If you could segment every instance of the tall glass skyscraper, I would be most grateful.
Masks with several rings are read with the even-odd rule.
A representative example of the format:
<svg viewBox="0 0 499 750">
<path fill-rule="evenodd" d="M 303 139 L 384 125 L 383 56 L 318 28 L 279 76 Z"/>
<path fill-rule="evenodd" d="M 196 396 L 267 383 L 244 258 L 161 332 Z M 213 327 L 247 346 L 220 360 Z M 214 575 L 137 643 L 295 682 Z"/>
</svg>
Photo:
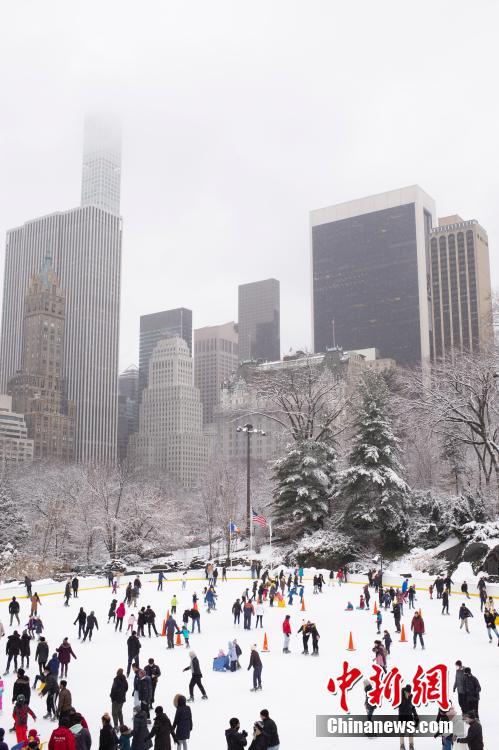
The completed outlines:
<svg viewBox="0 0 499 750">
<path fill-rule="evenodd" d="M 121 155 L 121 131 L 119 122 L 113 118 L 107 117 L 90 116 L 85 118 L 82 176 L 81 205 L 86 206 L 90 205 L 98 207 L 115 214 L 120 213 Z"/>
<path fill-rule="evenodd" d="M 402 365 L 412 364 L 430 358 L 431 314 L 431 290 L 429 280 L 429 237 L 435 214 L 434 200 L 416 185 L 311 212 L 313 346 L 315 352 L 325 352 L 327 348 L 337 345 L 349 350 L 376 348 L 382 357 L 392 358 Z"/>
<path fill-rule="evenodd" d="M 274 361 L 280 359 L 280 285 L 278 280 L 271 278 L 264 280 L 240 285 L 238 289 L 238 319 L 239 357 L 241 361 L 253 360 Z"/>
</svg>

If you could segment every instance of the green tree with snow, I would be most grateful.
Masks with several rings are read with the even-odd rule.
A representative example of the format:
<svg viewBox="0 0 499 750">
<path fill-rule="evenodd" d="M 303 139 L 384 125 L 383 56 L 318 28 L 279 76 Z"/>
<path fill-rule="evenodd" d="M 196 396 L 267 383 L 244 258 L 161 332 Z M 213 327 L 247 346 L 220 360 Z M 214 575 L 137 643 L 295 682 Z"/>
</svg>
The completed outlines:
<svg viewBox="0 0 499 750">
<path fill-rule="evenodd" d="M 336 468 L 336 452 L 328 443 L 309 439 L 293 442 L 287 449 L 286 455 L 274 463 L 273 471 L 274 486 L 272 511 L 274 527 L 278 536 L 300 535 L 308 531 L 313 531 L 321 527 L 329 511 L 329 505 L 333 490 Z"/>
<path fill-rule="evenodd" d="M 359 386 L 360 403 L 357 409 L 354 437 L 348 460 L 348 467 L 338 474 L 338 482 L 335 495 L 340 516 L 340 528 L 369 543 L 373 542 L 379 547 L 387 549 L 398 549 L 406 540 L 406 510 L 408 499 L 408 487 L 401 475 L 402 469 L 398 459 L 399 441 L 394 432 L 390 404 L 390 393 L 384 373 L 368 369 L 362 376 Z"/>
</svg>

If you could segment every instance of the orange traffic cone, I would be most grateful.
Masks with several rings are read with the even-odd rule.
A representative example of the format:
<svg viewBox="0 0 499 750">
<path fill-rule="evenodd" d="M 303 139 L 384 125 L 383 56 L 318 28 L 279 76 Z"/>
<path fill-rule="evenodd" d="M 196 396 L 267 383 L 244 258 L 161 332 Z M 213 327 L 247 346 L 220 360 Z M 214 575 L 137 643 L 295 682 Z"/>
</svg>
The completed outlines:
<svg viewBox="0 0 499 750">
<path fill-rule="evenodd" d="M 164 636 L 166 636 L 166 620 L 164 620 L 163 623 L 161 635 Z"/>
<path fill-rule="evenodd" d="M 268 644 L 268 640 L 266 632 L 264 634 L 263 648 L 262 650 L 263 652 L 267 652 L 269 651 Z"/>
<path fill-rule="evenodd" d="M 177 632 L 176 645 L 181 647 L 182 643 L 180 631 L 178 634 Z"/>
<path fill-rule="evenodd" d="M 406 637 L 404 624 L 402 624 L 401 633 L 401 635 L 399 641 L 402 642 L 407 642 L 407 638 Z"/>
<path fill-rule="evenodd" d="M 376 615 L 378 612 L 377 602 L 375 601 L 373 610 L 373 614 Z"/>
<path fill-rule="evenodd" d="M 347 649 L 348 651 L 352 651 L 356 650 L 354 647 L 352 632 L 350 631 L 348 644 Z"/>
<path fill-rule="evenodd" d="M 301 604 L 301 610 L 299 611 L 306 611 L 305 605 L 305 601 L 303 597 Z"/>
</svg>

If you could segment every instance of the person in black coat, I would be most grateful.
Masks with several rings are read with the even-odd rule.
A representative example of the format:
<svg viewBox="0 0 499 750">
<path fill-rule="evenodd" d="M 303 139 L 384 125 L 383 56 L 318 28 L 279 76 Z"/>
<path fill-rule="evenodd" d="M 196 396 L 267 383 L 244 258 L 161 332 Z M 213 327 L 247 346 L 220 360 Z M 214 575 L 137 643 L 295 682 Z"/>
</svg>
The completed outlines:
<svg viewBox="0 0 499 750">
<path fill-rule="evenodd" d="M 148 733 L 147 724 L 147 717 L 145 712 L 138 707 L 134 711 L 133 728 L 133 735 L 131 747 L 131 750 L 145 750 Z"/>
<path fill-rule="evenodd" d="M 111 725 L 111 717 L 106 712 L 102 717 L 102 729 L 100 730 L 99 743 L 99 750 L 116 750 L 117 742 L 117 737 Z"/>
<path fill-rule="evenodd" d="M 21 659 L 21 667 L 24 667 L 24 663 L 26 660 L 26 667 L 29 668 L 30 652 L 30 642 L 32 639 L 26 630 L 24 630 L 21 637 L 21 647 L 20 651 Z"/>
<path fill-rule="evenodd" d="M 139 666 L 139 655 L 141 647 L 141 644 L 136 632 L 137 631 L 132 631 L 132 633 L 127 640 L 128 661 L 127 670 L 127 678 L 130 674 L 130 671 L 133 663 Z"/>
<path fill-rule="evenodd" d="M 179 745 L 190 738 L 190 734 L 193 728 L 192 715 L 190 707 L 186 705 L 186 699 L 184 695 L 177 694 L 174 698 L 174 705 L 176 709 L 173 725 L 176 741 Z"/>
<path fill-rule="evenodd" d="M 20 668 L 17 672 L 17 678 L 13 685 L 12 702 L 15 704 L 18 696 L 20 695 L 24 696 L 24 702 L 29 706 L 31 695 L 31 690 L 30 685 L 29 676 L 25 675 L 24 669 Z"/>
<path fill-rule="evenodd" d="M 91 611 L 87 618 L 86 623 L 85 633 L 83 638 L 83 642 L 87 640 L 87 636 L 90 642 L 92 639 L 92 634 L 95 627 L 98 631 L 98 624 L 97 620 L 93 611 Z"/>
<path fill-rule="evenodd" d="M 264 731 L 262 722 L 258 721 L 254 723 L 253 734 L 253 739 L 250 746 L 249 746 L 248 750 L 268 750 L 268 738 Z"/>
<path fill-rule="evenodd" d="M 239 719 L 234 717 L 230 719 L 229 725 L 231 726 L 225 730 L 225 734 L 227 745 L 227 750 L 241 750 L 247 745 L 247 732 L 244 730 L 240 732 L 240 724 Z"/>
<path fill-rule="evenodd" d="M 475 717 L 479 718 L 479 704 L 481 688 L 480 684 L 477 678 L 471 673 L 471 669 L 467 667 L 464 668 L 463 682 L 466 710 L 467 715 L 470 711 L 474 712 Z"/>
<path fill-rule="evenodd" d="M 158 706 L 155 710 L 155 717 L 152 729 L 147 738 L 148 739 L 154 738 L 154 750 L 171 750 L 171 746 L 170 735 L 175 743 L 176 740 L 174 730 L 169 718 L 164 712 L 162 707 Z"/>
<path fill-rule="evenodd" d="M 402 690 L 401 702 L 398 708 L 398 716 L 400 720 L 409 721 L 413 721 L 417 727 L 419 724 L 419 717 L 412 701 L 411 685 L 406 685 Z M 414 748 L 413 735 L 408 736 L 410 750 Z M 402 743 L 402 736 L 401 741 Z"/>
<path fill-rule="evenodd" d="M 6 670 L 5 674 L 8 674 L 10 666 L 12 659 L 14 662 L 14 667 L 17 672 L 18 666 L 18 657 L 20 653 L 21 649 L 21 639 L 19 635 L 18 631 L 15 630 L 7 639 L 6 648 L 6 653 L 8 657 Z"/>
<path fill-rule="evenodd" d="M 14 617 L 17 621 L 18 625 L 20 625 L 19 613 L 20 609 L 20 605 L 15 596 L 13 596 L 9 604 L 8 610 L 10 615 L 10 627 L 12 627 Z"/>
<path fill-rule="evenodd" d="M 74 598 L 78 598 L 79 580 L 76 576 L 74 576 L 71 583 Z"/>
<path fill-rule="evenodd" d="M 279 747 L 280 743 L 276 722 L 269 717 L 269 711 L 266 709 L 262 709 L 260 712 L 260 719 L 263 725 L 264 731 L 268 738 L 269 742 L 269 750 Z"/>
<path fill-rule="evenodd" d="M 260 690 L 262 689 L 261 676 L 263 666 L 255 644 L 251 648 L 250 663 L 249 661 L 248 671 L 253 667 L 253 686 L 252 691 Z"/>
<path fill-rule="evenodd" d="M 193 690 L 196 685 L 198 686 L 202 694 L 202 699 L 207 699 L 207 694 L 201 681 L 203 676 L 200 667 L 199 661 L 194 651 L 189 651 L 190 665 L 182 671 L 191 671 L 191 679 L 189 683 L 189 696 L 188 702 L 193 702 L 194 700 Z"/>
<path fill-rule="evenodd" d="M 457 739 L 457 743 L 466 744 L 468 745 L 469 750 L 484 750 L 483 737 L 481 724 L 480 724 L 474 711 L 470 711 L 463 717 L 468 725 L 468 732 L 466 737 L 460 738 Z"/>
<path fill-rule="evenodd" d="M 112 713 L 114 728 L 116 729 L 124 724 L 122 708 L 126 701 L 126 696 L 128 689 L 128 682 L 124 674 L 123 669 L 119 668 L 113 681 L 110 694 L 112 705 Z"/>
<path fill-rule="evenodd" d="M 78 622 L 78 638 L 79 640 L 83 634 L 84 636 L 87 616 L 83 608 L 81 606 L 78 614 L 73 624 L 76 625 Z"/>
</svg>

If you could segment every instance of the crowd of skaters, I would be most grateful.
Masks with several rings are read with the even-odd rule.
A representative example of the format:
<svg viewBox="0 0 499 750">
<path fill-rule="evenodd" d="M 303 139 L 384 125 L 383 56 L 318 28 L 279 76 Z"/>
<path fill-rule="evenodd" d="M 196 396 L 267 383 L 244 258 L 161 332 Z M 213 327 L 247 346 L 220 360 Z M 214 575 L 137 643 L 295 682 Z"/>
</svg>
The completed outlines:
<svg viewBox="0 0 499 750">
<path fill-rule="evenodd" d="M 116 630 L 122 631 L 127 607 L 138 611 L 130 613 L 127 624 L 127 670 L 118 669 L 111 690 L 111 715 L 103 714 L 99 748 L 110 750 L 118 746 L 124 750 L 147 750 L 153 737 L 161 737 L 160 745 L 155 741 L 155 750 L 166 750 L 170 737 L 184 750 L 192 730 L 192 715 L 187 704 L 194 701 L 194 688 L 198 688 L 203 700 L 207 700 L 199 659 L 194 651 L 189 650 L 189 663 L 183 671 L 190 671 L 189 697 L 177 693 L 174 700 L 175 716 L 172 723 L 162 707 L 155 707 L 153 727 L 150 713 L 154 706 L 156 688 L 161 672 L 151 657 L 143 669 L 139 665 L 143 637 L 159 636 L 155 623 L 156 616 L 150 605 L 138 607 L 142 584 L 138 576 L 126 585 L 124 601 L 113 598 L 108 611 L 108 624 L 113 622 Z M 49 658 L 49 648 L 44 637 L 38 634 L 44 629 L 41 623 L 41 629 L 27 628 L 20 637 L 16 630 L 7 640 L 8 671 L 12 660 L 17 673 L 14 717 L 17 740 L 27 746 L 34 741 L 27 733 L 28 716 L 35 718 L 29 706 L 29 697 L 19 690 L 27 683 L 23 661 L 18 669 L 17 657 L 24 658 L 29 669 L 30 643 L 36 632 L 39 636 L 35 658 L 39 668 L 34 685 L 39 681 L 43 685 L 41 693 L 47 700 L 47 718 L 60 722 L 56 731 L 68 738 L 67 729 L 75 740 L 76 750 L 88 750 L 88 729 L 83 718 L 72 706 L 72 698 L 65 679 L 71 659 L 76 657 L 67 637 Z M 303 567 L 292 572 L 264 570 L 260 562 L 251 565 L 252 586 L 246 588 L 233 604 L 234 625 L 239 625 L 242 614 L 244 628 L 251 631 L 256 616 L 255 628 L 263 628 L 264 603 L 271 607 L 285 601 L 292 605 L 294 596 L 304 601 Z M 415 609 L 416 589 L 405 576 L 400 588 L 384 587 L 382 571 L 370 570 L 357 609 L 369 609 L 371 597 L 375 596 L 379 605 L 376 620 L 377 634 L 381 633 L 382 611 L 390 610 L 398 633 L 404 608 Z M 478 719 L 480 684 L 469 668 L 457 662 L 454 690 L 458 693 L 459 705 L 471 728 L 473 737 L 482 732 Z M 175 619 L 178 601 L 174 594 L 171 600 L 171 611 L 163 625 L 167 639 L 167 648 L 175 648 L 174 635 L 183 635 L 185 647 L 189 649 L 189 620 L 201 633 L 198 597 L 194 592 L 192 608 L 184 610 L 181 625 Z M 485 580 L 481 579 L 478 584 L 481 606 L 490 642 L 494 633 L 499 638 L 495 624 L 496 614 L 492 597 L 487 597 Z M 207 614 L 216 609 L 218 568 L 208 563 L 205 569 L 207 584 L 202 592 Z M 318 655 L 320 637 L 315 622 L 303 620 L 296 633 L 302 638 L 304 655 L 309 655 L 309 641 L 312 640 L 312 655 Z M 99 627 L 94 611 L 88 615 L 81 606 L 74 625 L 78 625 L 78 639 L 91 641 L 93 630 Z M 269 743 L 268 723 L 262 715 L 254 725 L 250 749 L 278 747 Z M 373 659 L 386 671 L 392 638 L 386 628 L 382 638 L 374 640 Z M 430 597 L 436 592 L 448 614 L 448 598 L 451 593 L 452 578 L 439 576 L 429 588 Z M 251 648 L 248 669 L 253 671 L 253 691 L 262 690 L 262 661 L 255 643 Z M 233 718 L 226 733 L 228 748 L 245 747 L 248 733 L 240 730 L 239 719 Z M 131 670 L 133 670 L 134 720 L 130 729 L 123 721 L 123 709 Z M 414 649 L 418 642 L 424 648 L 425 623 L 419 611 L 415 611 L 411 621 Z M 285 614 L 282 625 L 284 654 L 290 653 L 291 615 Z M 238 669 L 241 650 L 234 638 L 228 648 L 231 672 Z M 329 574 L 329 586 L 348 582 L 348 568 L 344 567 Z M 65 607 L 72 596 L 78 598 L 78 578 L 74 577 L 66 582 L 64 600 Z M 37 593 L 33 594 L 24 580 L 31 605 L 30 620 L 38 618 L 38 607 L 42 604 Z M 473 615 L 464 602 L 460 607 L 458 617 L 461 624 L 469 633 L 468 621 Z M 13 597 L 9 605 L 9 617 L 19 623 L 20 603 Z M 313 576 L 313 594 L 321 594 L 325 583 L 324 576 L 320 573 Z M 119 578 L 115 574 L 108 580 L 113 594 L 118 592 Z M 163 590 L 164 574 L 158 573 L 158 589 Z M 17 648 L 17 639 L 23 639 L 29 648 Z M 464 581 L 461 590 L 469 600 L 468 586 Z M 79 745 L 74 727 L 83 732 Z M 222 581 L 227 581 L 227 570 L 222 567 Z M 404 693 L 405 709 L 412 697 Z M 470 745 L 471 750 L 481 750 L 479 745 Z M 74 750 L 68 744 L 63 750 Z"/>
</svg>

